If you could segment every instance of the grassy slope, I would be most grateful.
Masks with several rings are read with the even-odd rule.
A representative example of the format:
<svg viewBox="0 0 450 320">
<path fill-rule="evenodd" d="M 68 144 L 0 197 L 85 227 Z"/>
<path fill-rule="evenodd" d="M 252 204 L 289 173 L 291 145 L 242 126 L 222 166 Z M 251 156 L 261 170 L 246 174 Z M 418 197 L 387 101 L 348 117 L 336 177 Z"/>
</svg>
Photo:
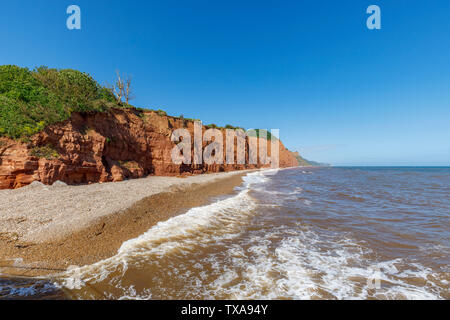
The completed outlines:
<svg viewBox="0 0 450 320">
<path fill-rule="evenodd" d="M 6 136 L 12 138 L 21 138 L 29 136 L 42 130 L 48 125 L 68 119 L 72 112 L 105 111 L 109 108 L 118 106 L 112 93 L 106 88 L 99 85 L 92 77 L 85 73 L 70 69 L 60 70 L 42 67 L 31 70 L 10 65 L 0 66 L 0 136 Z"/>
<path fill-rule="evenodd" d="M 297 153 L 295 154 L 294 154 L 297 159 L 299 163 L 299 166 L 311 166 L 310 162 L 302 157 Z"/>
<path fill-rule="evenodd" d="M 296 157 L 298 161 L 300 166 L 317 166 L 321 167 L 326 166 L 330 166 L 327 164 L 321 163 L 313 161 L 308 160 L 304 158 L 297 153 L 295 156 Z"/>
</svg>

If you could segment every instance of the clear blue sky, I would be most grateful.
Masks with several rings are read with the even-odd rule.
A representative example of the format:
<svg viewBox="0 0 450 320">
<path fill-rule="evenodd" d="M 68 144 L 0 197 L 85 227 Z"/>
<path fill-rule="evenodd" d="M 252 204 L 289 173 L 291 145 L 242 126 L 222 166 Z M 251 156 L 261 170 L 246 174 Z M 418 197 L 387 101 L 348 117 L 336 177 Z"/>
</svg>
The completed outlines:
<svg viewBox="0 0 450 320">
<path fill-rule="evenodd" d="M 165 109 L 169 114 L 202 119 L 205 123 L 232 124 L 250 128 L 279 128 L 285 145 L 292 150 L 298 150 L 307 158 L 339 165 L 450 165 L 450 0 L 419 1 L 411 0 L 366 0 L 228 1 L 195 0 L 183 1 L 110 1 L 58 0 L 24 1 L 2 1 L 0 8 L 0 35 L 1 39 L 0 64 L 15 64 L 32 68 L 41 65 L 58 68 L 72 68 L 91 73 L 101 84 L 112 83 L 116 69 L 134 75 L 135 106 Z M 80 5 L 82 12 L 82 31 L 69 31 L 66 27 L 66 7 L 71 4 Z M 372 4 L 380 5 L 382 13 L 382 29 L 373 31 L 366 29 L 366 8 Z"/>
</svg>

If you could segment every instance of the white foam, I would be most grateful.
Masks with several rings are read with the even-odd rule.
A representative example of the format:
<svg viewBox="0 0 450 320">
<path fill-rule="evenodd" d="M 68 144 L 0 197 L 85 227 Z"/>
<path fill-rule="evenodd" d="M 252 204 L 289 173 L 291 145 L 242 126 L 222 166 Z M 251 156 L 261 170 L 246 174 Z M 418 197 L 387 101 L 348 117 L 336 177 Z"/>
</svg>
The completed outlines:
<svg viewBox="0 0 450 320">
<path fill-rule="evenodd" d="M 189 251 L 194 247 L 200 245 L 206 246 L 218 239 L 231 239 L 239 234 L 240 228 L 245 225 L 245 220 L 250 217 L 256 205 L 255 201 L 248 195 L 248 186 L 266 180 L 265 176 L 257 172 L 244 178 L 245 186 L 237 195 L 206 206 L 193 208 L 184 214 L 159 223 L 137 238 L 124 242 L 115 256 L 91 265 L 68 270 L 63 276 L 62 285 L 70 289 L 79 289 L 84 286 L 86 282 L 99 282 L 104 280 L 112 273 L 120 269 L 123 275 L 128 268 L 128 263 L 151 256 L 161 257 L 174 251 Z"/>
<path fill-rule="evenodd" d="M 168 263 L 163 271 L 176 282 L 185 283 L 186 296 L 193 294 L 204 298 L 247 299 L 275 299 L 279 298 L 310 299 L 314 298 L 357 299 L 375 298 L 382 299 L 440 299 L 438 277 L 431 269 L 400 259 L 381 261 L 372 260 L 374 255 L 363 243 L 358 243 L 343 234 L 320 234 L 299 223 L 294 226 L 269 226 L 265 229 L 249 229 L 251 219 L 258 215 L 258 204 L 249 194 L 249 190 L 265 190 L 265 184 L 272 179 L 263 170 L 244 176 L 244 183 L 237 195 L 210 205 L 191 209 L 187 213 L 159 223 L 137 238 L 123 243 L 116 256 L 93 265 L 70 270 L 64 276 L 63 285 L 72 289 L 84 287 L 85 282 L 95 283 L 103 281 L 114 274 L 114 281 L 110 279 L 110 284 L 121 291 L 120 299 L 148 299 L 154 297 L 151 287 L 138 292 L 133 285 L 122 285 L 121 279 L 129 267 L 150 262 L 159 267 L 158 261 L 170 257 L 194 257 L 188 263 L 193 267 L 186 271 L 177 259 L 175 263 Z M 207 249 L 216 246 L 221 249 L 204 255 L 195 256 L 196 250 Z M 369 288 L 368 279 L 375 278 L 380 280 L 381 287 L 375 290 Z M 426 285 L 420 287 L 407 281 L 412 278 L 421 279 Z M 303 192 L 299 187 L 292 192 Z M 110 293 L 107 298 L 118 298 Z M 305 199 L 304 204 L 309 205 L 313 204 Z M 164 292 L 167 298 L 171 297 L 169 292 Z"/>
<path fill-rule="evenodd" d="M 281 244 L 275 249 L 275 255 L 268 251 L 268 247 L 264 238 L 253 238 L 258 244 L 249 248 L 243 258 L 233 260 L 233 268 L 225 267 L 222 271 L 223 275 L 215 281 L 212 293 L 235 299 L 277 299 L 282 298 L 305 299 L 318 298 L 355 299 L 364 299 L 370 296 L 382 299 L 437 299 L 442 298 L 429 287 L 417 287 L 406 283 L 406 273 L 399 274 L 395 265 L 404 262 L 399 259 L 378 263 L 372 266 L 370 261 L 364 258 L 364 253 L 359 245 L 347 240 L 338 241 L 328 252 L 320 251 L 314 244 L 320 239 L 312 233 L 307 232 L 282 240 Z M 420 277 L 426 279 L 432 272 L 418 265 L 419 269 L 406 271 L 409 276 Z M 370 291 L 367 280 L 375 276 L 381 280 L 381 287 L 374 293 Z M 234 268 L 243 269 L 239 283 L 233 286 L 228 285 L 236 275 Z M 376 268 L 381 272 L 375 273 Z M 251 260 L 248 256 L 254 256 Z"/>
</svg>

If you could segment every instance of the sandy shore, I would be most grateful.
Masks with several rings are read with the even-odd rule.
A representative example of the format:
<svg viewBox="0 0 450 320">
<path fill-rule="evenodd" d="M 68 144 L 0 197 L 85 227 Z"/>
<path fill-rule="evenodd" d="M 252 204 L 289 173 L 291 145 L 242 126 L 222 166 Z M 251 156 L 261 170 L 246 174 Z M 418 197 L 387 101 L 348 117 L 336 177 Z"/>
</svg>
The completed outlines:
<svg viewBox="0 0 450 320">
<path fill-rule="evenodd" d="M 246 171 L 200 175 L 185 178 L 165 177 L 151 177 L 120 182 L 77 186 L 68 186 L 57 183 L 52 186 L 45 186 L 38 183 L 16 190 L 0 190 L 0 274 L 31 276 L 59 273 L 72 265 L 83 265 L 90 264 L 114 255 L 124 241 L 137 237 L 159 221 L 164 221 L 175 215 L 186 212 L 189 208 L 207 204 L 218 196 L 233 193 L 235 187 L 241 184 Z"/>
</svg>

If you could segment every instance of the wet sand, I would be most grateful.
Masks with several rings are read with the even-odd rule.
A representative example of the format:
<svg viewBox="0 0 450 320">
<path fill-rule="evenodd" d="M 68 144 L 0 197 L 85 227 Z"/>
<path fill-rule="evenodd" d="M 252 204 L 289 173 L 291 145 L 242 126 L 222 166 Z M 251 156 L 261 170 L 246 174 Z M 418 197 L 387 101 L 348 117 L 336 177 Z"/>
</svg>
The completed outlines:
<svg viewBox="0 0 450 320">
<path fill-rule="evenodd" d="M 234 188 L 242 183 L 242 178 L 246 171 L 228 173 L 210 174 L 185 178 L 173 178 L 153 177 L 117 183 L 91 186 L 70 186 L 50 187 L 37 185 L 17 190 L 8 190 L 2 192 L 3 202 L 10 200 L 8 208 L 2 207 L 0 214 L 0 221 L 5 229 L 4 221 L 8 221 L 8 231 L 0 229 L 0 274 L 14 276 L 39 276 L 55 274 L 66 270 L 71 266 L 81 266 L 94 263 L 115 255 L 123 242 L 137 237 L 159 222 L 185 212 L 190 208 L 207 204 L 213 201 L 216 197 L 235 193 Z M 29 217 L 21 217 L 13 216 L 9 214 L 15 207 L 19 208 L 20 204 L 12 202 L 12 198 L 35 199 L 26 205 L 31 207 L 42 205 L 42 192 L 53 199 L 52 207 L 59 210 L 45 210 L 34 229 Z M 114 196 L 118 198 L 102 208 L 112 210 L 108 213 L 93 212 L 89 215 L 81 215 L 71 207 L 65 212 L 57 208 L 58 204 L 64 208 L 63 200 L 69 201 L 71 193 L 75 198 L 84 195 L 84 203 L 78 203 L 78 209 L 98 206 L 93 199 L 102 195 L 102 188 L 105 193 L 114 190 L 115 194 L 108 194 L 110 198 Z M 134 192 L 134 203 L 126 208 L 114 211 L 112 209 L 130 202 L 123 194 L 124 190 Z M 147 196 L 140 190 L 128 189 L 154 185 L 146 192 L 151 195 Z M 62 189 L 67 198 L 59 197 L 57 189 Z M 29 225 L 28 229 L 23 227 L 26 221 Z"/>
</svg>

